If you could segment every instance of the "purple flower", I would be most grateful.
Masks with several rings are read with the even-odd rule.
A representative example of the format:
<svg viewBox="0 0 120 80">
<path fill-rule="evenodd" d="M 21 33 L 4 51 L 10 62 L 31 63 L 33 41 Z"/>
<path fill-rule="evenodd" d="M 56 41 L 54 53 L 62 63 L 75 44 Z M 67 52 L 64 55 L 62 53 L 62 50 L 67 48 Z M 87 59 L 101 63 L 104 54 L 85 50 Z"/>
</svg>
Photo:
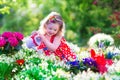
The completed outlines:
<svg viewBox="0 0 120 80">
<path fill-rule="evenodd" d="M 8 37 L 8 41 L 12 47 L 13 47 L 17 46 L 19 42 L 18 41 L 15 37 L 10 37 L 9 39 Z"/>
<path fill-rule="evenodd" d="M 18 40 L 22 40 L 24 37 L 22 33 L 18 32 L 13 32 L 13 34 Z"/>
<path fill-rule="evenodd" d="M 83 60 L 83 64 L 86 65 L 90 66 L 93 67 L 91 66 L 97 67 L 97 65 L 95 61 L 91 58 L 84 58 Z"/>
<path fill-rule="evenodd" d="M 101 48 L 105 47 L 104 46 L 104 42 L 99 42 L 99 43 L 98 47 Z"/>
<path fill-rule="evenodd" d="M 2 34 L 2 38 L 3 37 L 8 39 L 9 37 L 13 37 L 13 33 L 11 32 L 5 32 Z"/>
<path fill-rule="evenodd" d="M 79 65 L 79 61 L 75 60 L 77 61 L 71 61 L 70 64 L 76 66 L 74 65 Z"/>
<path fill-rule="evenodd" d="M 80 66 L 80 62 L 77 60 L 73 61 L 69 61 L 65 64 L 71 65 L 71 67 L 77 67 L 79 70 Z"/>
<path fill-rule="evenodd" d="M 5 39 L 3 38 L 5 37 L 0 37 L 0 47 L 3 47 L 6 43 Z"/>
</svg>

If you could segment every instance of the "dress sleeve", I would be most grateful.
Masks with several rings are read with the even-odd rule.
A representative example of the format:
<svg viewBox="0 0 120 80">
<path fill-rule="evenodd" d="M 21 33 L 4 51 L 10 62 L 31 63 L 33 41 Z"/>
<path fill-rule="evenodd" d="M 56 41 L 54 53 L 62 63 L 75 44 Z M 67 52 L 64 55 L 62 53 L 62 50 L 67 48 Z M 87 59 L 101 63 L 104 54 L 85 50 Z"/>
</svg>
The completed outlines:
<svg viewBox="0 0 120 80">
<path fill-rule="evenodd" d="M 56 57 L 57 55 L 61 60 L 72 61 L 76 60 L 76 54 L 73 52 L 72 51 L 66 42 L 65 38 L 63 37 L 61 40 L 59 47 L 56 49 L 55 53 Z"/>
</svg>

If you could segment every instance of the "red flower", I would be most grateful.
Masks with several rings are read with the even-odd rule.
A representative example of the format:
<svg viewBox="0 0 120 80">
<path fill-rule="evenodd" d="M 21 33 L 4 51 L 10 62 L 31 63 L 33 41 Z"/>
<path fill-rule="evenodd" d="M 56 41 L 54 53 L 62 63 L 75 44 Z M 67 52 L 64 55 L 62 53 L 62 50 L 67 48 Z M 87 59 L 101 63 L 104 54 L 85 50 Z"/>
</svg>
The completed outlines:
<svg viewBox="0 0 120 80">
<path fill-rule="evenodd" d="M 114 62 L 113 61 L 109 59 L 105 59 L 105 57 L 102 53 L 101 55 L 96 54 L 94 50 L 92 48 L 90 52 L 91 53 L 91 57 L 96 61 L 98 70 L 101 72 L 99 73 L 103 73 L 102 74 L 107 71 L 106 64 L 110 65 Z"/>
<path fill-rule="evenodd" d="M 24 59 L 18 59 L 20 60 L 16 60 L 16 63 L 20 65 L 24 64 L 25 60 L 24 62 Z"/>
<path fill-rule="evenodd" d="M 115 19 L 119 21 L 120 19 L 120 15 L 118 14 L 117 13 L 115 17 L 117 18 Z"/>
<path fill-rule="evenodd" d="M 91 53 L 91 57 L 94 58 L 96 54 L 94 50 L 92 48 L 90 52 Z"/>
<path fill-rule="evenodd" d="M 100 72 L 102 74 L 106 72 L 107 72 L 107 70 L 106 66 L 102 65 L 100 65 L 99 64 L 98 69 Z"/>
<path fill-rule="evenodd" d="M 98 65 L 104 65 L 105 66 L 106 65 L 106 61 L 104 55 L 102 54 L 103 55 L 98 55 L 94 58 Z"/>
</svg>

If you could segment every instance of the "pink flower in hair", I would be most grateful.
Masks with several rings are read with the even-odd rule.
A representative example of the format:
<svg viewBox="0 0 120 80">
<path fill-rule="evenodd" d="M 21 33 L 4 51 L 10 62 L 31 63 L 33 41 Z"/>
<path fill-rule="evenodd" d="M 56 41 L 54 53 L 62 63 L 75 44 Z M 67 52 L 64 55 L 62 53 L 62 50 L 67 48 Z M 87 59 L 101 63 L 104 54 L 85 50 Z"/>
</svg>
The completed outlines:
<svg viewBox="0 0 120 80">
<path fill-rule="evenodd" d="M 22 33 L 18 32 L 14 32 L 13 34 L 18 40 L 22 40 L 24 37 Z"/>
<path fill-rule="evenodd" d="M 63 25 L 63 22 L 61 17 L 59 16 L 53 15 L 55 16 L 50 16 L 49 21 L 51 23 L 59 23 L 59 25 Z"/>
<path fill-rule="evenodd" d="M 0 47 L 4 47 L 4 46 L 6 43 L 5 39 L 3 38 L 5 37 L 0 37 Z"/>
<path fill-rule="evenodd" d="M 15 37 L 10 37 L 9 39 L 8 37 L 8 41 L 12 47 L 13 47 L 17 46 L 19 42 L 18 41 Z"/>
<path fill-rule="evenodd" d="M 9 37 L 13 37 L 13 33 L 11 32 L 4 32 L 2 35 L 2 37 L 9 38 Z"/>
<path fill-rule="evenodd" d="M 51 16 L 49 19 L 50 22 L 55 23 L 56 18 L 54 17 L 56 16 Z"/>
</svg>

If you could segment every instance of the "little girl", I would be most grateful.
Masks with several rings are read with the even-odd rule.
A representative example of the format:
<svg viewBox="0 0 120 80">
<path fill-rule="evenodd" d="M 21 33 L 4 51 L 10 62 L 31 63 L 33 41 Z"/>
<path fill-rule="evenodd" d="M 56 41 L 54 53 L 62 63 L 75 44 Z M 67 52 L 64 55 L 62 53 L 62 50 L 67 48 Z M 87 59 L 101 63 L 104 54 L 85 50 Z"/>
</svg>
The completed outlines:
<svg viewBox="0 0 120 80">
<path fill-rule="evenodd" d="M 76 59 L 76 54 L 73 52 L 72 51 L 69 46 L 68 46 L 64 37 L 65 25 L 63 20 L 61 16 L 59 16 L 61 15 L 55 12 L 51 12 L 46 18 L 42 20 L 40 27 L 38 31 L 33 33 L 31 36 L 31 38 L 38 51 L 42 49 L 44 51 L 45 55 L 49 56 L 50 54 L 54 54 L 56 56 L 60 58 L 60 60 L 64 60 L 65 62 L 70 61 L 75 61 Z"/>
</svg>

